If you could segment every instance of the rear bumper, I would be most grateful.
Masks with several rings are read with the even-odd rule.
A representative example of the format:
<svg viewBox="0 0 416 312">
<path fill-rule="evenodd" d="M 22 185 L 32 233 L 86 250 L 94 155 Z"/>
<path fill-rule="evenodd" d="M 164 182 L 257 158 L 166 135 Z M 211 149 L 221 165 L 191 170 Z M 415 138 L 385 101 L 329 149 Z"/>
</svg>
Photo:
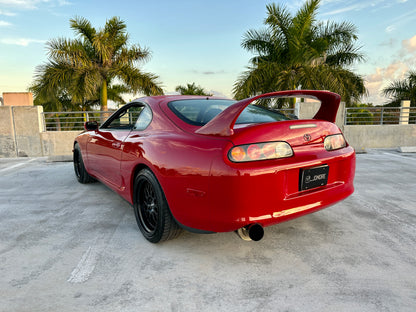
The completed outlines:
<svg viewBox="0 0 416 312">
<path fill-rule="evenodd" d="M 354 190 L 353 183 L 355 172 L 355 154 L 353 149 L 349 147 L 336 151 L 328 152 L 317 145 L 315 152 L 311 153 L 311 146 L 304 148 L 293 149 L 296 155 L 290 158 L 275 161 L 271 167 L 271 161 L 252 163 L 249 168 L 247 164 L 224 164 L 224 161 L 214 164 L 207 194 L 209 206 L 205 211 L 196 211 L 186 223 L 188 227 L 210 232 L 225 232 L 232 231 L 252 223 L 258 223 L 265 227 L 290 220 L 323 209 L 340 201 L 352 194 Z M 327 185 L 305 191 L 299 191 L 300 170 L 304 168 L 312 168 L 325 164 L 329 166 L 328 180 Z"/>
</svg>

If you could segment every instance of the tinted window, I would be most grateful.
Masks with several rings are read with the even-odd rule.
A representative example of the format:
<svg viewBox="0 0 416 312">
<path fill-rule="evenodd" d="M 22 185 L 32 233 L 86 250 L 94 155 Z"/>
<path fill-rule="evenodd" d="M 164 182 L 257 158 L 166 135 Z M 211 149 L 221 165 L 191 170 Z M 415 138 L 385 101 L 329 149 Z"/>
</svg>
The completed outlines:
<svg viewBox="0 0 416 312">
<path fill-rule="evenodd" d="M 171 110 L 182 120 L 189 124 L 199 126 L 203 126 L 225 109 L 235 103 L 237 101 L 228 100 L 198 99 L 192 100 L 181 100 L 170 102 L 168 105 Z M 265 123 L 285 120 L 289 120 L 290 118 L 279 112 L 270 110 L 259 106 L 249 105 L 240 115 L 236 122 L 237 124 L 254 123 Z"/>
<path fill-rule="evenodd" d="M 200 126 L 204 125 L 222 111 L 235 102 L 231 100 L 223 100 L 201 99 L 194 99 L 192 100 L 181 100 L 170 102 L 168 105 L 171 110 L 181 119 L 186 122 L 193 125 Z"/>
<path fill-rule="evenodd" d="M 292 119 L 277 111 L 273 111 L 260 106 L 253 105 L 249 105 L 240 115 L 237 120 L 236 124 L 259 123 L 265 123 L 279 121 L 288 120 Z"/>
<path fill-rule="evenodd" d="M 142 130 L 146 128 L 149 124 L 152 118 L 152 114 L 149 107 L 139 104 L 132 104 L 134 105 L 129 105 L 116 112 L 115 115 L 111 116 L 109 120 L 103 124 L 102 128 L 107 129 L 131 129 Z"/>
<path fill-rule="evenodd" d="M 146 106 L 145 106 L 141 112 L 135 124 L 134 129 L 135 130 L 144 130 L 150 123 L 152 119 L 152 113 L 150 108 Z"/>
</svg>

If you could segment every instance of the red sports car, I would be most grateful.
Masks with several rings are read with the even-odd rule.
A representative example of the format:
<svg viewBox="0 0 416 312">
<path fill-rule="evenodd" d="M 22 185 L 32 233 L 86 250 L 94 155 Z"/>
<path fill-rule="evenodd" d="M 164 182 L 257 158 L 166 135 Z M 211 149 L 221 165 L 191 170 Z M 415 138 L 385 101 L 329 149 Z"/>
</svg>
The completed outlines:
<svg viewBox="0 0 416 312">
<path fill-rule="evenodd" d="M 353 193 L 353 182 L 355 171 L 355 152 L 347 143 L 341 131 L 334 123 L 340 100 L 340 95 L 325 91 L 296 90 L 268 93 L 240 101 L 205 96 L 166 96 L 144 97 L 125 105 L 113 114 L 99 127 L 96 122 L 87 122 L 83 133 L 76 137 L 74 144 L 74 168 L 78 182 L 87 183 L 98 179 L 114 190 L 133 205 L 138 226 L 146 239 L 155 243 L 176 237 L 182 229 L 199 233 L 207 233 L 235 231 L 244 239 L 260 240 L 263 236 L 263 228 L 317 211 L 344 199 Z M 265 100 L 274 101 L 289 97 L 314 98 L 322 103 L 313 119 L 303 120 L 255 104 Z"/>
</svg>

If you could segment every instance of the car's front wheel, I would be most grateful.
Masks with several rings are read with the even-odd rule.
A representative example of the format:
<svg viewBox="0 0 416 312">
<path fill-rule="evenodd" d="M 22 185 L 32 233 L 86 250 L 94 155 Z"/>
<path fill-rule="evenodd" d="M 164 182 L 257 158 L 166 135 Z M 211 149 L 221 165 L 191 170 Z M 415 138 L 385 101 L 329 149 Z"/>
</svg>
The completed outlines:
<svg viewBox="0 0 416 312">
<path fill-rule="evenodd" d="M 163 192 L 156 178 L 149 169 L 144 169 L 139 172 L 135 179 L 134 188 L 134 210 L 137 223 L 143 235 L 149 242 L 156 243 L 175 238 L 181 233 L 181 229 L 174 220 Z"/>
</svg>

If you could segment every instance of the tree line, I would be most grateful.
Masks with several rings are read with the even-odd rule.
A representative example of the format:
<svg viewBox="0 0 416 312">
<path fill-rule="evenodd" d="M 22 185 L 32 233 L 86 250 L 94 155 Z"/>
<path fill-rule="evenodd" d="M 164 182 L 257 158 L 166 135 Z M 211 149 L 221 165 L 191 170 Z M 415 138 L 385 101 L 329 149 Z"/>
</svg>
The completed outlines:
<svg viewBox="0 0 416 312">
<path fill-rule="evenodd" d="M 244 34 L 241 47 L 253 54 L 245 71 L 240 74 L 233 87 L 233 95 L 237 100 L 263 93 L 281 90 L 300 89 L 313 89 L 328 90 L 338 93 L 348 105 L 359 102 L 362 96 L 367 94 L 363 77 L 351 71 L 351 65 L 365 60 L 357 41 L 358 37 L 356 27 L 350 23 L 320 22 L 316 18 L 321 0 L 307 0 L 293 16 L 285 6 L 272 3 L 266 6 L 266 16 L 263 29 L 251 29 Z M 107 111 L 107 101 L 111 100 L 119 104 L 125 104 L 122 95 L 128 93 L 142 93 L 146 95 L 160 95 L 164 93 L 159 77 L 153 73 L 144 72 L 140 67 L 151 58 L 150 50 L 137 44 L 129 45 L 126 23 L 116 16 L 107 20 L 103 28 L 95 29 L 88 20 L 82 17 L 77 17 L 70 20 L 70 26 L 75 34 L 75 39 L 59 38 L 47 41 L 48 62 L 36 68 L 34 80 L 29 90 L 34 94 L 36 104 L 43 105 L 45 111 L 85 111 L 98 107 L 102 110 Z M 383 90 L 383 94 L 391 98 L 392 106 L 402 98 L 411 99 L 414 107 L 416 92 L 416 72 L 410 72 L 406 81 L 396 81 Z M 194 83 L 176 86 L 176 91 L 182 94 L 212 95 Z"/>
</svg>

